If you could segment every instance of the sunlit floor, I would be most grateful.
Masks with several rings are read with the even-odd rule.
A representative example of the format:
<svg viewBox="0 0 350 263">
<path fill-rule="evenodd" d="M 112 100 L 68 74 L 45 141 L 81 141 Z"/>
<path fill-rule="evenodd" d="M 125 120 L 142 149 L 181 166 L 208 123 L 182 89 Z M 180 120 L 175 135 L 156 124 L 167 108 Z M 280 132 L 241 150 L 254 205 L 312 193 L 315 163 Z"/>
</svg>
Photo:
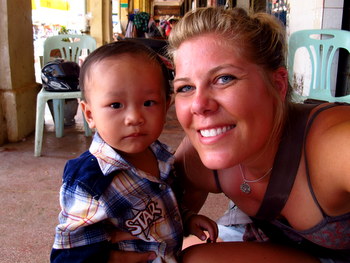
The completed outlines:
<svg viewBox="0 0 350 263">
<path fill-rule="evenodd" d="M 53 240 L 54 229 L 57 223 L 57 217 L 59 210 L 58 194 L 61 183 L 62 171 L 67 160 L 76 157 L 89 148 L 91 137 L 84 137 L 80 111 L 76 117 L 76 122 L 74 126 L 65 128 L 65 137 L 56 139 L 52 120 L 49 111 L 46 117 L 42 153 L 42 157 L 34 157 L 34 133 L 20 142 L 7 144 L 0 147 L 0 196 L 2 204 L 0 220 L 0 262 L 44 263 L 49 262 L 49 256 Z M 183 136 L 183 132 L 176 119 L 173 107 L 169 112 L 167 123 L 160 140 L 176 149 Z M 223 214 L 227 207 L 227 199 L 223 194 L 210 195 L 201 212 L 215 220 Z"/>
</svg>

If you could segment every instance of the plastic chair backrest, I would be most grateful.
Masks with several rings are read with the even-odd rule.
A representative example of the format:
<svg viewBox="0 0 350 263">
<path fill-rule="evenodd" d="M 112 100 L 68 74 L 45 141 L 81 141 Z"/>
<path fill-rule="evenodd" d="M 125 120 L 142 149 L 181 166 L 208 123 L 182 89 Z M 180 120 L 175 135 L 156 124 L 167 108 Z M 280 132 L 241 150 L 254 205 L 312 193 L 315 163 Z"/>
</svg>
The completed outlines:
<svg viewBox="0 0 350 263">
<path fill-rule="evenodd" d="M 337 50 L 341 48 L 350 52 L 350 32 L 343 30 L 321 29 L 314 30 L 303 30 L 292 33 L 289 39 L 288 56 L 288 64 L 289 80 L 292 85 L 294 77 L 294 63 L 296 51 L 303 47 L 307 49 L 311 61 L 312 71 L 309 95 L 305 98 L 311 99 L 322 100 L 332 102 L 338 101 L 343 102 L 350 102 L 350 95 L 347 96 L 337 97 L 332 96 L 331 85 L 332 63 Z"/>
<path fill-rule="evenodd" d="M 56 50 L 60 51 L 60 57 L 64 59 L 69 61 L 73 61 L 79 64 L 79 57 L 82 55 L 86 55 L 90 53 L 96 49 L 96 42 L 94 38 L 88 35 L 76 35 L 64 34 L 50 37 L 45 40 L 44 44 L 43 65 L 44 65 L 53 59 L 51 56 L 51 51 Z M 87 54 L 83 54 L 83 50 L 87 50 Z"/>
</svg>

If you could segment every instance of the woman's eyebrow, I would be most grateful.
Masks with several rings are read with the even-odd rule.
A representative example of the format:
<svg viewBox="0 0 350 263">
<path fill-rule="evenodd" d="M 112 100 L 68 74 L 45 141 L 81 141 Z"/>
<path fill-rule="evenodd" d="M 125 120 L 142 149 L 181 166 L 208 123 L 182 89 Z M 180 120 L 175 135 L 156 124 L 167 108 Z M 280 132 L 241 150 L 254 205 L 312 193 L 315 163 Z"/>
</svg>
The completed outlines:
<svg viewBox="0 0 350 263">
<path fill-rule="evenodd" d="M 187 82 L 191 79 L 187 77 L 180 78 L 176 78 L 176 75 L 173 81 L 173 83 L 180 81 L 181 81 Z"/>
<path fill-rule="evenodd" d="M 211 74 L 221 70 L 226 69 L 228 68 L 237 70 L 243 73 L 244 71 L 245 73 L 244 68 L 237 66 L 233 64 L 222 64 L 224 65 L 220 65 L 209 70 L 208 72 Z"/>
<path fill-rule="evenodd" d="M 224 65 L 220 65 L 213 68 L 208 71 L 209 74 L 212 74 L 224 69 L 230 68 L 238 71 L 238 73 L 243 73 L 245 72 L 244 68 L 231 64 L 222 64 Z M 188 77 L 176 78 L 176 74 L 175 77 L 173 81 L 174 83 L 178 81 L 182 81 L 186 82 L 190 81 L 190 78 Z"/>
</svg>

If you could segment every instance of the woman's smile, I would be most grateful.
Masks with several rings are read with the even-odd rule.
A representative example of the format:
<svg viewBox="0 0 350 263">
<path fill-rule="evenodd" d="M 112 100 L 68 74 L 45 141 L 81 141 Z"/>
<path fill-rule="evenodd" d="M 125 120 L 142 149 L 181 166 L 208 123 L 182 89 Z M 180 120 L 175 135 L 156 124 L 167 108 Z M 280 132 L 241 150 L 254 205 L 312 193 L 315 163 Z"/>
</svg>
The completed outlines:
<svg viewBox="0 0 350 263">
<path fill-rule="evenodd" d="M 226 126 L 217 128 L 203 129 L 199 130 L 201 136 L 206 137 L 214 137 L 222 134 L 225 133 L 230 130 L 236 127 L 236 125 L 228 125 L 230 126 Z"/>
</svg>

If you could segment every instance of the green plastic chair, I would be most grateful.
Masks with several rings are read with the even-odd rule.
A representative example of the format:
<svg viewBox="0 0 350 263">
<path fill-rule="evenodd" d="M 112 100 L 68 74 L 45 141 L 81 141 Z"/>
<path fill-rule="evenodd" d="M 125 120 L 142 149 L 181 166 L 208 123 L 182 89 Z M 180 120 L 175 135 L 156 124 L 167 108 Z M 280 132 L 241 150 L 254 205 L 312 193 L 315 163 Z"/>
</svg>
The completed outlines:
<svg viewBox="0 0 350 263">
<path fill-rule="evenodd" d="M 35 143 L 34 156 L 41 156 L 44 124 L 45 108 L 46 103 L 50 100 L 53 100 L 53 108 L 55 129 L 56 137 L 59 138 L 64 136 L 64 103 L 65 99 L 72 99 L 81 98 L 82 94 L 81 91 L 67 92 L 48 92 L 43 87 L 37 96 L 36 122 L 35 133 Z M 44 44 L 43 65 L 56 58 L 59 57 L 69 61 L 73 61 L 79 64 L 79 57 L 84 54 L 88 54 L 96 49 L 96 42 L 94 38 L 88 35 L 68 35 L 59 35 L 50 37 L 45 40 Z M 83 115 L 85 135 L 90 137 L 92 133 Z M 57 57 L 51 57 L 52 51 L 55 50 L 59 50 Z"/>
<path fill-rule="evenodd" d="M 331 90 L 331 85 L 332 63 L 337 50 L 342 48 L 350 52 L 350 32 L 342 30 L 322 29 L 316 30 L 303 30 L 292 33 L 289 39 L 288 56 L 288 65 L 289 81 L 293 88 L 294 70 L 294 63 L 296 51 L 300 48 L 306 48 L 311 61 L 312 71 L 309 96 L 303 96 L 295 92 L 294 93 L 294 100 L 300 102 L 307 99 L 334 102 L 350 102 L 350 95 L 339 97 L 333 97 Z"/>
</svg>

